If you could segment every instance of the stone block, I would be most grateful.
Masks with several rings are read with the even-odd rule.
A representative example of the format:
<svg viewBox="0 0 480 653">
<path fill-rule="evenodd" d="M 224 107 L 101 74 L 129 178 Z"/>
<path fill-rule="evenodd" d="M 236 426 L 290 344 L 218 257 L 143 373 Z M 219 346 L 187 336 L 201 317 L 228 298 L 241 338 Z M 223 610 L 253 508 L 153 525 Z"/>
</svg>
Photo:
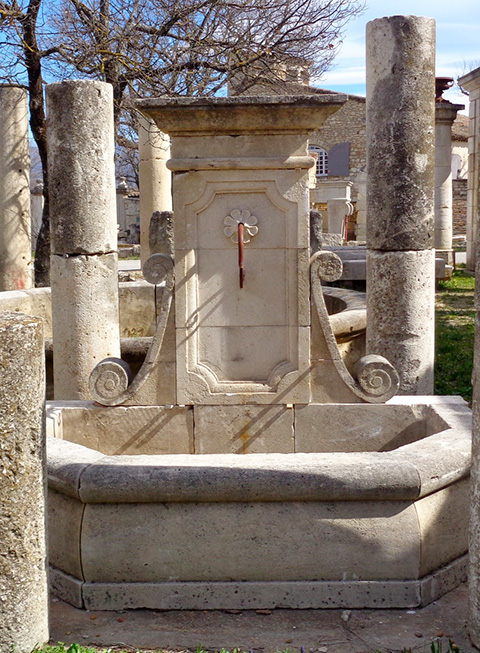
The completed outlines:
<svg viewBox="0 0 480 653">
<path fill-rule="evenodd" d="M 82 534 L 83 568 L 86 582 L 139 583 L 174 581 L 229 581 L 235 578 L 247 581 L 331 580 L 393 580 L 416 579 L 418 575 L 421 544 L 415 508 L 407 502 L 370 502 L 350 501 L 333 503 L 304 502 L 230 503 L 98 504 L 86 506 Z M 135 556 L 132 556 L 132 535 L 135 539 Z M 285 538 L 285 524 L 289 524 L 289 535 Z"/>
<path fill-rule="evenodd" d="M 120 357 L 120 345 L 118 319 L 118 288 L 117 257 L 115 253 L 96 256 L 76 256 L 66 257 L 52 255 L 51 260 L 52 298 L 52 308 L 54 343 L 54 378 L 56 399 L 90 399 L 88 383 L 90 374 L 96 364 L 106 357 Z"/>
<path fill-rule="evenodd" d="M 65 440 L 56 438 L 47 437 L 48 475 L 48 480 L 49 488 L 55 490 L 73 498 L 79 498 L 80 479 L 83 473 L 88 467 L 102 458 L 102 454 L 89 448 L 78 445 Z M 63 439 L 63 427 L 60 432 Z M 61 402 L 52 402 L 57 405 Z"/>
<path fill-rule="evenodd" d="M 416 251 L 380 252 L 368 250 L 367 258 L 367 353 L 378 354 L 385 357 L 396 369 L 399 374 L 401 383 L 400 394 L 433 394 L 434 320 L 434 250 Z"/>
<path fill-rule="evenodd" d="M 367 244 L 370 249 L 382 251 L 405 251 L 429 249 L 433 246 L 435 114 L 434 100 L 435 82 L 435 22 L 432 18 L 400 15 L 375 19 L 367 24 L 367 175 Z"/>
<path fill-rule="evenodd" d="M 465 507 L 469 502 L 469 482 L 467 477 L 461 481 L 423 498 L 416 502 L 415 506 L 417 511 L 422 539 L 422 547 L 420 571 L 420 575 L 424 576 L 441 567 L 447 561 L 453 560 L 465 554 L 468 549 L 468 538 L 469 514 Z"/>
<path fill-rule="evenodd" d="M 55 596 L 79 609 L 84 609 L 83 592 L 84 582 L 69 575 L 60 570 L 50 566 L 49 571 L 49 585 L 51 593 Z"/>
<path fill-rule="evenodd" d="M 195 453 L 203 454 L 222 453 L 265 453 L 269 452 L 284 453 L 294 453 L 293 408 L 285 406 L 260 407 L 256 406 L 194 406 L 195 439 Z"/>
<path fill-rule="evenodd" d="M 51 212 L 52 254 L 61 255 L 79 254 L 98 255 L 116 251 L 117 245 L 116 196 L 114 161 L 113 98 L 112 86 L 103 82 L 87 80 L 76 80 L 49 84 L 47 91 L 49 170 L 49 187 Z"/>
<path fill-rule="evenodd" d="M 252 502 L 345 501 L 403 501 L 416 499 L 420 491 L 420 478 L 414 463 L 394 454 L 355 453 L 313 454 L 298 453 L 294 457 L 283 454 L 253 454 L 246 456 L 234 454 L 139 456 L 117 456 L 105 457 L 83 470 L 79 496 L 84 503 L 192 503 Z"/>
<path fill-rule="evenodd" d="M 62 409 L 63 431 L 65 438 L 72 442 L 95 450 L 107 455 L 119 455 L 186 454 L 193 453 L 193 410 L 187 407 L 147 406 L 131 406 L 101 407 L 91 404 L 80 407 L 66 407 Z"/>
<path fill-rule="evenodd" d="M 309 396 L 309 349 L 310 329 L 306 327 L 238 327 L 205 327 L 202 331 L 177 328 L 177 402 L 183 404 L 237 404 L 294 403 L 307 403 Z"/>
<path fill-rule="evenodd" d="M 204 610 L 227 609 L 244 610 L 284 608 L 300 609 L 359 608 L 411 608 L 422 604 L 422 581 L 371 581 L 349 580 L 335 582 L 321 581 L 261 582 L 176 582 L 154 583 L 84 583 L 83 588 L 85 607 L 90 610 L 117 610 L 143 608 L 171 610 Z M 339 641 L 344 637 L 344 630 L 339 633 Z"/>
<path fill-rule="evenodd" d="M 136 282 L 125 282 L 119 285 L 119 308 L 120 330 L 120 337 L 140 337 L 151 336 L 154 334 L 156 325 L 155 302 L 155 286 L 144 281 Z"/>
<path fill-rule="evenodd" d="M 427 415 L 421 406 L 393 406 L 382 404 L 312 404 L 303 406 L 295 405 L 295 452 L 318 452 L 389 451 L 418 440 L 430 434 Z"/>
<path fill-rule="evenodd" d="M 85 505 L 79 501 L 61 492 L 57 492 L 51 488 L 48 494 L 48 556 L 49 564 L 78 579 L 83 579 L 81 545 L 82 522 Z"/>
</svg>

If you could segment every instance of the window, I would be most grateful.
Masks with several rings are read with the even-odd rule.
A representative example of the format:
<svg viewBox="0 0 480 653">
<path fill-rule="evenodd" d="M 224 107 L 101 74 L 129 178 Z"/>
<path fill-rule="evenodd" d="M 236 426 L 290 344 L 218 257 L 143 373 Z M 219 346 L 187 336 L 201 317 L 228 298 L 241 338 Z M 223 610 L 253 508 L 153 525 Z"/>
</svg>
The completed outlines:
<svg viewBox="0 0 480 653">
<path fill-rule="evenodd" d="M 323 148 L 319 146 L 315 145 L 309 145 L 309 152 L 317 154 L 316 171 L 316 177 L 323 177 L 328 175 L 328 155 L 327 151 Z"/>
</svg>

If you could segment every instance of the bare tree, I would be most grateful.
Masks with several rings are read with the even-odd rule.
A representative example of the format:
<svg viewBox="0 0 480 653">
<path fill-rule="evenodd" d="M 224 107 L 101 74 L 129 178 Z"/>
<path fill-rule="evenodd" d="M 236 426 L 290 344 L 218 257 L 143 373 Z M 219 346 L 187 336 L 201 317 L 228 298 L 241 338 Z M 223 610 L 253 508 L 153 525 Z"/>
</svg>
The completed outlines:
<svg viewBox="0 0 480 653">
<path fill-rule="evenodd" d="M 51 78 L 83 77 L 103 80 L 113 85 L 115 123 L 119 142 L 127 146 L 127 154 L 132 154 L 131 119 L 122 120 L 122 111 L 132 110 L 133 98 L 140 95 L 209 95 L 223 92 L 229 79 L 240 80 L 243 93 L 263 75 L 275 73 L 280 88 L 307 63 L 316 77 L 328 68 L 336 52 L 346 22 L 363 9 L 363 0 L 58 0 L 49 3 L 39 23 L 42 0 L 0 0 L 0 75 L 10 80 L 24 72 L 30 95 L 32 131 L 39 148 L 44 174 L 46 206 L 42 239 L 37 247 L 38 266 L 47 260 L 39 250 L 48 240 L 48 190 L 42 86 L 42 62 Z M 37 283 L 42 279 L 39 271 Z"/>
</svg>

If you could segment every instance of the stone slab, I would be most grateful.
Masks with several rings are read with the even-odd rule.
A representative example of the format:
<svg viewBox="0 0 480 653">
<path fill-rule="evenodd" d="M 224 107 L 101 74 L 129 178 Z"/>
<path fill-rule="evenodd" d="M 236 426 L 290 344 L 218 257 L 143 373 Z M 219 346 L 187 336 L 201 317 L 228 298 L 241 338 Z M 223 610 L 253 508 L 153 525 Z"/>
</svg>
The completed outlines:
<svg viewBox="0 0 480 653">
<path fill-rule="evenodd" d="M 252 406 L 202 406 L 198 405 L 193 408 L 195 429 L 195 454 L 228 453 L 244 454 L 251 453 L 294 453 L 293 407 L 281 406 L 264 407 Z"/>
<path fill-rule="evenodd" d="M 404 462 L 394 453 L 387 453 L 283 454 L 251 454 L 245 457 L 234 454 L 139 456 L 117 456 L 103 457 L 96 463 L 83 470 L 79 498 L 86 503 L 156 503 L 163 502 L 242 503 L 246 501 L 263 502 L 328 501 L 412 501 L 419 495 L 420 487 L 418 471 L 412 462 Z"/>
<path fill-rule="evenodd" d="M 435 432 L 433 426 L 428 424 L 428 413 L 422 406 L 391 406 L 383 404 L 312 404 L 303 406 L 299 405 L 295 406 L 295 452 L 299 452 L 370 451 L 390 451 L 402 445 L 411 443 Z"/>
<path fill-rule="evenodd" d="M 187 407 L 145 406 L 133 406 L 101 407 L 92 403 L 77 407 L 66 407 L 62 408 L 63 437 L 71 442 L 93 449 L 109 456 L 116 455 L 188 454 L 193 453 L 193 410 Z"/>
<path fill-rule="evenodd" d="M 223 581 L 238 579 L 245 581 L 352 580 L 401 580 L 418 578 L 421 549 L 421 541 L 415 507 L 408 501 L 357 501 L 342 502 L 309 502 L 171 503 L 90 504 L 86 506 L 82 526 L 82 568 L 86 582 L 102 582 Z M 132 533 L 135 539 L 135 555 L 132 555 Z"/>
</svg>

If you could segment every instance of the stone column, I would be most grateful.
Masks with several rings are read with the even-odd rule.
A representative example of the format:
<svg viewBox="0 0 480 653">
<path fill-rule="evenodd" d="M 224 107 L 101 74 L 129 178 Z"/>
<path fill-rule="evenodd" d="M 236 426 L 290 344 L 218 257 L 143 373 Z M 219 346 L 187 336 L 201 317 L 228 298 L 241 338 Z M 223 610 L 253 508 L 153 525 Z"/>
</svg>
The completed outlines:
<svg viewBox="0 0 480 653">
<path fill-rule="evenodd" d="M 34 250 L 42 222 L 44 201 L 43 192 L 43 182 L 41 179 L 37 179 L 35 185 L 31 190 L 30 195 L 31 228 L 32 251 Z"/>
<path fill-rule="evenodd" d="M 30 161 L 28 137 L 28 106 L 26 90 L 18 86 L 0 85 L 0 291 L 32 288 L 33 267 L 31 241 L 29 177 Z"/>
<path fill-rule="evenodd" d="M 470 118 L 468 172 L 467 217 L 466 233 L 467 241 L 467 257 L 466 266 L 469 271 L 475 271 L 475 245 L 477 234 L 477 224 L 480 217 L 479 189 L 480 169 L 480 67 L 465 75 L 458 80 L 459 85 L 466 89 L 469 94 L 469 114 Z"/>
<path fill-rule="evenodd" d="M 118 184 L 116 188 L 116 194 L 117 226 L 121 232 L 125 232 L 127 228 L 127 219 L 125 207 L 125 199 L 128 195 L 128 185 L 125 178 L 122 178 Z"/>
<path fill-rule="evenodd" d="M 475 324 L 475 340 L 473 386 L 473 424 L 472 465 L 470 477 L 471 489 L 471 513 L 469 559 L 469 631 L 472 643 L 480 649 L 480 265 L 475 265 L 475 261 L 480 261 L 480 241 L 478 232 L 475 247 L 472 239 L 479 210 L 478 196 L 480 169 L 480 67 L 459 79 L 459 84 L 469 91 L 470 107 L 470 120 L 467 221 L 467 267 L 476 268 L 476 286 L 475 307 L 477 312 Z"/>
<path fill-rule="evenodd" d="M 151 218 L 154 212 L 172 211 L 172 190 L 171 173 L 166 166 L 167 161 L 170 157 L 170 139 L 167 134 L 162 133 L 156 126 L 154 122 L 139 114 L 139 126 L 138 130 L 139 142 L 139 176 L 140 198 L 140 237 L 142 266 L 150 255 L 149 244 L 149 227 Z"/>
<path fill-rule="evenodd" d="M 429 394 L 433 392 L 434 328 L 434 252 L 433 248 L 434 176 L 435 21 L 430 18 L 410 16 L 394 16 L 374 20 L 367 24 L 367 316 L 367 353 L 381 354 L 396 367 L 401 379 L 401 394 Z"/>
<path fill-rule="evenodd" d="M 443 258 L 448 265 L 453 265 L 453 248 L 452 244 L 453 228 L 452 205 L 453 200 L 452 193 L 452 153 L 451 130 L 458 111 L 464 108 L 464 105 L 456 105 L 444 100 L 435 103 L 435 213 L 434 244 L 437 257 Z"/>
<path fill-rule="evenodd" d="M 56 399 L 89 399 L 88 379 L 91 372 L 98 362 L 107 357 L 120 357 L 118 306 L 118 287 L 116 197 L 114 166 L 113 99 L 111 86 L 102 82 L 81 80 L 60 82 L 47 87 L 50 210 L 51 214 L 51 239 L 52 321 L 54 345 L 54 382 Z"/>
<path fill-rule="evenodd" d="M 0 313 L 0 376 L 2 388 L 0 395 L 0 454 L 2 471 L 0 483 L 1 498 L 0 509 L 0 650 L 30 653 L 36 644 L 41 644 L 49 639 L 48 622 L 48 596 L 46 558 L 45 515 L 45 450 L 43 413 L 45 390 L 44 366 L 43 328 L 41 319 L 16 313 Z"/>
</svg>

